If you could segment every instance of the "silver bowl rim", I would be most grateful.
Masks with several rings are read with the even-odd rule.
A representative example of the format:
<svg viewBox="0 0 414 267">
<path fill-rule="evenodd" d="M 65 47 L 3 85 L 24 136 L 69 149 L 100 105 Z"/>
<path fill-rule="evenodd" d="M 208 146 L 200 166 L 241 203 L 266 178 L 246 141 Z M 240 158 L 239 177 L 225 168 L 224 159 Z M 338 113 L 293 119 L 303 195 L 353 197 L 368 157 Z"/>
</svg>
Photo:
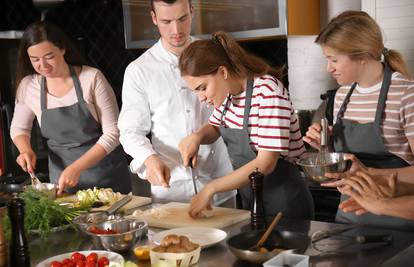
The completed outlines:
<svg viewBox="0 0 414 267">
<path fill-rule="evenodd" d="M 330 166 L 336 164 L 338 164 L 347 160 L 345 157 L 345 154 L 347 153 L 337 152 L 329 152 L 329 154 L 334 155 L 338 155 L 338 157 L 343 157 L 336 162 L 332 162 L 324 164 L 317 165 L 315 164 L 307 164 L 303 162 L 303 161 L 312 156 L 315 156 L 319 153 L 317 152 L 311 152 L 306 154 L 301 158 L 296 161 L 296 163 L 297 165 L 310 168 L 321 167 L 325 167 Z"/>
<path fill-rule="evenodd" d="M 105 237 L 118 236 L 127 234 L 135 232 L 139 230 L 143 230 L 147 228 L 148 228 L 148 222 L 144 220 L 140 219 L 122 218 L 121 219 L 115 220 L 110 220 L 106 221 L 96 224 L 90 224 L 85 230 L 85 231 L 88 235 L 100 237 Z M 88 229 L 91 227 L 103 224 L 104 223 L 110 221 L 125 221 L 123 220 L 128 221 L 139 222 L 143 222 L 143 225 L 138 228 L 124 232 L 120 233 L 112 234 L 95 234 L 89 231 Z"/>
</svg>

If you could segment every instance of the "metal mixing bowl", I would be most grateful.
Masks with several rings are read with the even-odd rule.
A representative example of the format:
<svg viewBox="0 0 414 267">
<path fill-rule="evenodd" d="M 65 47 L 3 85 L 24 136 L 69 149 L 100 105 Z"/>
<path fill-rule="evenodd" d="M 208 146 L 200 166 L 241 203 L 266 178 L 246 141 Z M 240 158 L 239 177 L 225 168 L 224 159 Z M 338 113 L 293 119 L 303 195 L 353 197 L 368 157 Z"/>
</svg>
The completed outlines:
<svg viewBox="0 0 414 267">
<path fill-rule="evenodd" d="M 104 248 L 104 249 L 120 253 L 125 252 L 134 247 L 138 240 L 147 233 L 148 229 L 148 225 L 146 221 L 140 219 L 126 218 L 122 218 L 120 219 L 116 219 L 93 225 L 94 226 L 106 230 L 113 230 L 119 232 L 116 234 L 94 234 L 89 231 L 92 226 L 87 227 L 87 234 L 91 236 L 94 244 L 97 248 Z"/>
<path fill-rule="evenodd" d="M 101 211 L 103 212 L 95 212 L 83 214 L 77 216 L 73 218 L 73 221 L 72 221 L 81 232 L 86 233 L 88 227 L 97 224 L 107 221 L 119 219 L 123 218 L 123 216 L 119 214 L 112 215 L 108 215 L 108 213 Z"/>
<path fill-rule="evenodd" d="M 250 232 L 244 232 L 231 237 L 227 241 L 230 251 L 239 259 L 255 263 L 261 263 L 266 261 L 280 253 L 285 251 L 288 253 L 298 253 L 300 254 L 305 252 L 310 242 L 310 238 L 304 233 L 289 231 L 273 231 L 263 246 L 270 251 L 266 252 L 262 252 L 248 249 L 257 243 L 264 233 L 264 231 L 252 231 Z"/>
<path fill-rule="evenodd" d="M 41 187 L 42 186 L 40 190 L 36 188 L 31 185 L 29 185 L 25 186 L 29 188 L 29 187 L 44 193 L 48 196 L 48 198 L 52 200 L 56 199 L 57 195 L 58 189 L 57 185 L 52 183 L 41 183 Z"/>
<path fill-rule="evenodd" d="M 309 153 L 296 162 L 297 164 L 302 167 L 303 170 L 308 177 L 313 180 L 320 183 L 325 182 L 332 181 L 334 180 L 325 176 L 326 173 L 341 173 L 346 171 L 352 166 L 352 161 L 345 159 L 345 153 L 326 153 L 322 154 L 316 153 Z"/>
</svg>

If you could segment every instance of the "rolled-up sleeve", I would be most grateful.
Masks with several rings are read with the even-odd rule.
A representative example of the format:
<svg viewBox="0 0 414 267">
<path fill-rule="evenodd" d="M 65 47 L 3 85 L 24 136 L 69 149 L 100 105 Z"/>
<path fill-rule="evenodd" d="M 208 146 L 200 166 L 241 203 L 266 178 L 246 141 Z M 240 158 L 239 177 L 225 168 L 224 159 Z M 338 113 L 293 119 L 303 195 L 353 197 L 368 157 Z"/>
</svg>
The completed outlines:
<svg viewBox="0 0 414 267">
<path fill-rule="evenodd" d="M 117 103 L 115 95 L 112 88 L 102 73 L 98 71 L 95 77 L 93 87 L 95 106 L 98 118 L 101 124 L 102 130 L 102 134 L 98 140 L 97 143 L 101 145 L 105 149 L 108 154 L 111 152 L 120 144 L 119 139 L 119 131 L 117 126 L 117 122 L 119 113 L 119 109 Z"/>
<path fill-rule="evenodd" d="M 132 172 L 143 172 L 143 164 L 147 157 L 156 153 L 153 148 L 150 141 L 146 135 L 151 131 L 151 113 L 146 92 L 142 88 L 142 79 L 139 73 L 139 69 L 135 67 L 132 62 L 127 68 L 125 72 L 122 93 L 122 106 L 118 122 L 118 126 L 120 131 L 120 141 L 126 153 L 128 153 L 133 159 L 130 166 Z"/>
</svg>

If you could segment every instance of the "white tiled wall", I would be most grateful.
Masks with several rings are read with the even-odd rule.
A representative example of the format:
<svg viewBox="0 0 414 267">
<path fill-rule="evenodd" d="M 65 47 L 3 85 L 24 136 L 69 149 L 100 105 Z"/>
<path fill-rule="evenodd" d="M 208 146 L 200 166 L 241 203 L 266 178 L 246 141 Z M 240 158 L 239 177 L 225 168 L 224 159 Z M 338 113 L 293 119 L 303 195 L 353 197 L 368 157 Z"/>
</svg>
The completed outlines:
<svg viewBox="0 0 414 267">
<path fill-rule="evenodd" d="M 362 0 L 361 2 L 363 10 L 369 13 L 378 23 L 383 30 L 384 42 L 386 47 L 398 50 L 403 56 L 411 73 L 414 74 L 414 0 Z"/>
</svg>

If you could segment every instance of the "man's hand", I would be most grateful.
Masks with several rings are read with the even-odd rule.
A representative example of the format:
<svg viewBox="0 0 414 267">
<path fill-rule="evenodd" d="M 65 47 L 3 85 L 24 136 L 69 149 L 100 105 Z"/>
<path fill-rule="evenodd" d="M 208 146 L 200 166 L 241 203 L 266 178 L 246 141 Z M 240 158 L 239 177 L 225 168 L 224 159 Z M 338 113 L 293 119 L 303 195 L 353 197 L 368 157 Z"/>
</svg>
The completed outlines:
<svg viewBox="0 0 414 267">
<path fill-rule="evenodd" d="M 191 162 L 193 167 L 197 166 L 197 157 L 200 144 L 200 140 L 197 134 L 192 133 L 181 141 L 178 147 L 183 161 L 183 165 L 187 167 L 190 165 L 190 160 L 193 161 Z"/>
<path fill-rule="evenodd" d="M 156 185 L 161 186 L 168 188 L 169 187 L 170 173 L 170 169 L 165 165 L 163 161 L 161 161 L 157 155 L 151 155 L 146 159 L 144 163 L 146 167 L 146 178 L 152 185 Z"/>
</svg>

